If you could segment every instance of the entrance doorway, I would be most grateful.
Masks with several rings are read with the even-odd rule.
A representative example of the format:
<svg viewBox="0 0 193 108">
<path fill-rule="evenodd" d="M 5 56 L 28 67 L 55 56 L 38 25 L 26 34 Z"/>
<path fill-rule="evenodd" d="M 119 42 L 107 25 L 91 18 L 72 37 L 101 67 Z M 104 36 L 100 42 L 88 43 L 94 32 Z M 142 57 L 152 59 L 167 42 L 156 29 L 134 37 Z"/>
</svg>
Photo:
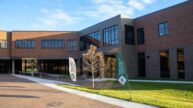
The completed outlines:
<svg viewBox="0 0 193 108">
<path fill-rule="evenodd" d="M 142 53 L 138 53 L 138 76 L 141 77 L 145 77 L 146 75 L 146 69 L 145 58 L 145 54 L 143 51 Z"/>
<path fill-rule="evenodd" d="M 106 68 L 105 77 L 110 78 L 115 78 L 116 76 L 116 59 L 115 55 L 107 55 L 106 57 L 105 55 L 106 61 Z"/>
<path fill-rule="evenodd" d="M 31 58 L 24 58 L 20 59 L 16 59 L 15 62 L 15 73 L 18 74 L 18 73 L 23 74 L 29 74 L 33 72 L 33 73 L 36 72 L 37 72 L 37 59 Z"/>
</svg>

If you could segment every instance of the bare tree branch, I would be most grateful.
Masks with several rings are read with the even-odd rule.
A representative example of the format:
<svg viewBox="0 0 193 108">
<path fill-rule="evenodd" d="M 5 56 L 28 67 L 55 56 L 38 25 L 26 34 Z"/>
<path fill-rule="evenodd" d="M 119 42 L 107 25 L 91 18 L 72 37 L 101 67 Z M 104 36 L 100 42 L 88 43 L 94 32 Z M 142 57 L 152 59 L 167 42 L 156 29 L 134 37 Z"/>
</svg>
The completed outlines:
<svg viewBox="0 0 193 108">
<path fill-rule="evenodd" d="M 100 75 L 103 79 L 104 77 L 104 69 L 105 65 L 104 60 L 104 56 L 102 52 L 97 52 L 97 47 L 93 45 L 90 45 L 88 50 L 87 51 L 87 52 L 82 54 L 83 60 L 82 58 L 83 62 L 83 65 L 82 63 L 83 67 L 83 70 L 86 71 L 91 72 L 93 77 L 93 80 L 94 78 L 94 73 L 100 72 Z M 94 87 L 94 80 L 93 81 L 93 89 Z"/>
</svg>

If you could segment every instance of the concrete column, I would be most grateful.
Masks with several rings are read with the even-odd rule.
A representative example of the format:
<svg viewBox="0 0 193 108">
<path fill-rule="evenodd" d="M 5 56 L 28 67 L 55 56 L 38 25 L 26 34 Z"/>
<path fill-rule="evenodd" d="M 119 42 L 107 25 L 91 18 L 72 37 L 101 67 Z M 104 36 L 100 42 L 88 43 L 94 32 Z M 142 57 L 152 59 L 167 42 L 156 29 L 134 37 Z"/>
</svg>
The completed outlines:
<svg viewBox="0 0 193 108">
<path fill-rule="evenodd" d="M 191 45 L 189 46 L 184 48 L 185 63 L 185 79 L 188 80 L 193 80 L 193 55 L 192 57 L 193 53 L 193 45 Z"/>
<path fill-rule="evenodd" d="M 12 74 L 15 74 L 15 63 L 13 59 L 12 62 Z"/>
<path fill-rule="evenodd" d="M 145 52 L 146 54 L 146 77 L 149 78 L 160 78 L 160 57 L 159 50 L 150 50 Z"/>
<path fill-rule="evenodd" d="M 170 71 L 170 78 L 172 79 L 176 79 L 174 80 L 178 79 L 178 75 L 177 66 L 177 49 L 176 48 L 172 48 L 171 50 L 170 48 L 169 55 Z"/>
</svg>

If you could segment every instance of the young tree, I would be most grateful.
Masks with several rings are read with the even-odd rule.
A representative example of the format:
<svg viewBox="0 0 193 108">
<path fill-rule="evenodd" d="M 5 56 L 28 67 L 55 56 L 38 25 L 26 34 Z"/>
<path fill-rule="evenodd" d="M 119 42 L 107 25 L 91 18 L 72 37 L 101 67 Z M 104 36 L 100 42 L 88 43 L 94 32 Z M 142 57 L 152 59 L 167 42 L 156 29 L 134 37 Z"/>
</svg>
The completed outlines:
<svg viewBox="0 0 193 108">
<path fill-rule="evenodd" d="M 90 45 L 88 50 L 87 51 L 87 52 L 82 54 L 83 58 L 83 71 L 91 72 L 92 74 L 92 86 L 94 90 L 95 86 L 95 82 L 94 75 L 95 73 L 99 72 L 101 77 L 104 78 L 104 67 L 105 65 L 104 60 L 104 56 L 102 52 L 97 52 L 97 47 L 93 45 Z"/>
</svg>

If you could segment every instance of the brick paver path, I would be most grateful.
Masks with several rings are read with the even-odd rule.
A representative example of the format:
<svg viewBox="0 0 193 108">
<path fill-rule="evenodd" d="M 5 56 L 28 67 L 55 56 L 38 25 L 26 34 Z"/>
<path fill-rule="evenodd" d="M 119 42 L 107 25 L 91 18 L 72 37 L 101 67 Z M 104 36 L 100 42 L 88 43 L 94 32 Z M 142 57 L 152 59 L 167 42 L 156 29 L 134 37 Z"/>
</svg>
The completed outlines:
<svg viewBox="0 0 193 108">
<path fill-rule="evenodd" d="M 18 78 L 11 75 L 4 74 L 0 74 L 0 108 L 119 108 L 116 106 L 112 105 L 101 102 L 72 94 L 67 93 L 57 90 L 48 87 L 43 85 L 23 79 Z"/>
</svg>

